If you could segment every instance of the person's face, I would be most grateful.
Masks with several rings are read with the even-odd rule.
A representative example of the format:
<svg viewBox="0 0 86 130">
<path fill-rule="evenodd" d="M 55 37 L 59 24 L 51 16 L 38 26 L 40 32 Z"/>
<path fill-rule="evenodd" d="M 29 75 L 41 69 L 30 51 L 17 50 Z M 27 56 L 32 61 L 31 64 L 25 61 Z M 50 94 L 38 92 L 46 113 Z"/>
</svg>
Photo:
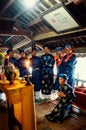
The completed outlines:
<svg viewBox="0 0 86 130">
<path fill-rule="evenodd" d="M 11 52 L 11 57 L 14 57 L 14 52 Z"/>
<path fill-rule="evenodd" d="M 62 52 L 60 51 L 59 50 L 56 54 L 59 56 L 62 56 Z"/>
<path fill-rule="evenodd" d="M 49 53 L 49 49 L 50 48 L 46 47 L 44 49 L 45 54 L 48 54 Z"/>
<path fill-rule="evenodd" d="M 25 53 L 23 51 L 20 55 L 21 57 L 25 57 Z"/>
<path fill-rule="evenodd" d="M 73 53 L 72 52 L 71 46 L 70 48 L 68 48 L 66 47 L 65 50 L 67 54 Z"/>
<path fill-rule="evenodd" d="M 32 52 L 32 56 L 36 56 L 36 50 L 33 50 Z"/>
<path fill-rule="evenodd" d="M 13 56 L 13 52 L 9 52 L 9 57 L 12 57 Z"/>
<path fill-rule="evenodd" d="M 64 78 L 60 77 L 59 78 L 59 85 L 63 86 L 66 82 L 66 80 Z"/>
</svg>

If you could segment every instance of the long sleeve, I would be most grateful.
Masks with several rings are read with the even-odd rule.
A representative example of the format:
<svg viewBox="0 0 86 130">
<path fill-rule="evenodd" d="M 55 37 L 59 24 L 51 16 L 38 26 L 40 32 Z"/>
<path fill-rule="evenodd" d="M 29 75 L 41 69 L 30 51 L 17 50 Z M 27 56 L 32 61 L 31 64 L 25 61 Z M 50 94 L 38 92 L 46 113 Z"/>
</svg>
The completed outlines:
<svg viewBox="0 0 86 130">
<path fill-rule="evenodd" d="M 42 67 L 47 68 L 53 68 L 54 63 L 54 59 L 53 55 L 49 54 L 45 55 L 44 54 L 41 58 Z"/>
</svg>

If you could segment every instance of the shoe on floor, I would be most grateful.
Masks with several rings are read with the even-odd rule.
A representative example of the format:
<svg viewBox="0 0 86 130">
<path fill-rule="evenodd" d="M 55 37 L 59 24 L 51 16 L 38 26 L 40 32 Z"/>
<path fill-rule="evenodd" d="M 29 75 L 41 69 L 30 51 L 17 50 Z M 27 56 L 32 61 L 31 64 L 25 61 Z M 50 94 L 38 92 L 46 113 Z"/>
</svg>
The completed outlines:
<svg viewBox="0 0 86 130">
<path fill-rule="evenodd" d="M 51 122 L 58 123 L 56 122 L 60 122 L 60 120 L 58 120 L 52 117 L 51 114 L 47 114 L 49 115 L 45 115 L 46 119 Z"/>
</svg>

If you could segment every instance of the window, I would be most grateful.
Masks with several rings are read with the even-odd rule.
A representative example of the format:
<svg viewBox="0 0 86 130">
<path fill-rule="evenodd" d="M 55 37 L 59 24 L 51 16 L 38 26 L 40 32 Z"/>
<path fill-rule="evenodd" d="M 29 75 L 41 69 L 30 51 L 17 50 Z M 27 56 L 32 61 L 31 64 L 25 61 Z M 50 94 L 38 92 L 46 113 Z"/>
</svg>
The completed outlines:
<svg viewBox="0 0 86 130">
<path fill-rule="evenodd" d="M 75 73 L 75 78 L 78 79 L 78 85 L 79 87 L 82 83 L 86 88 L 86 57 L 77 57 L 77 61 Z"/>
</svg>

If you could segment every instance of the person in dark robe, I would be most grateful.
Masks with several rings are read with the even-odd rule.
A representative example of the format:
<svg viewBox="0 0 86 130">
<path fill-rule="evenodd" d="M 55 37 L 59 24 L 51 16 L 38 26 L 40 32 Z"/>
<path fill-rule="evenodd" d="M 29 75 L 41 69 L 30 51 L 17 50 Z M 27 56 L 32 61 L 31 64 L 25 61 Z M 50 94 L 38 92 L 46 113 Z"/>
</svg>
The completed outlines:
<svg viewBox="0 0 86 130">
<path fill-rule="evenodd" d="M 49 98 L 50 95 L 52 90 L 53 84 L 53 72 L 54 58 L 52 54 L 50 54 L 49 49 L 48 47 L 44 47 L 44 50 L 45 54 L 41 56 L 42 71 L 42 93 L 44 96 L 44 98 Z"/>
<path fill-rule="evenodd" d="M 67 116 L 69 116 L 71 112 L 72 106 L 72 102 L 75 97 L 75 95 L 74 95 L 72 87 L 68 84 L 67 83 L 68 78 L 66 74 L 59 74 L 59 87 L 58 91 L 57 95 L 58 93 L 58 98 L 59 100 L 57 104 L 54 108 L 52 112 L 50 114 L 46 115 L 47 120 L 53 122 L 62 121 L 63 119 L 66 115 L 65 115 L 68 110 Z"/>
<path fill-rule="evenodd" d="M 65 52 L 66 54 L 63 59 L 62 64 L 62 73 L 63 73 L 67 74 L 68 78 L 68 84 L 74 88 L 75 80 L 74 75 L 76 63 L 77 63 L 76 56 L 73 51 L 74 51 L 74 47 L 70 44 L 72 43 L 69 43 L 65 44 Z"/>
<path fill-rule="evenodd" d="M 35 47 L 32 51 L 32 57 L 30 59 L 31 64 L 32 68 L 32 79 L 31 80 L 34 85 L 35 97 L 37 99 L 41 98 L 40 97 L 41 83 L 41 60 L 39 56 L 36 56 L 36 51 Z"/>
<path fill-rule="evenodd" d="M 14 64 L 15 67 L 17 67 L 17 58 L 14 57 L 14 52 L 12 52 L 12 54 L 9 60 L 10 63 Z"/>
<path fill-rule="evenodd" d="M 25 55 L 25 51 L 24 50 L 20 50 L 20 57 L 17 62 L 17 66 L 19 70 L 20 73 L 20 77 L 24 77 L 28 75 L 28 69 L 29 63 L 28 59 Z M 27 65 L 28 62 L 28 67 Z"/>
<path fill-rule="evenodd" d="M 10 58 L 12 55 L 12 49 L 8 49 L 7 51 L 7 55 L 6 53 L 4 61 L 4 66 L 8 66 L 8 65 L 10 62 Z"/>
<path fill-rule="evenodd" d="M 14 56 L 13 50 L 12 49 L 8 49 L 7 51 L 7 55 L 5 56 L 4 65 L 4 66 L 8 66 L 8 64 L 13 64 L 16 68 L 17 66 L 17 60 Z"/>
</svg>

